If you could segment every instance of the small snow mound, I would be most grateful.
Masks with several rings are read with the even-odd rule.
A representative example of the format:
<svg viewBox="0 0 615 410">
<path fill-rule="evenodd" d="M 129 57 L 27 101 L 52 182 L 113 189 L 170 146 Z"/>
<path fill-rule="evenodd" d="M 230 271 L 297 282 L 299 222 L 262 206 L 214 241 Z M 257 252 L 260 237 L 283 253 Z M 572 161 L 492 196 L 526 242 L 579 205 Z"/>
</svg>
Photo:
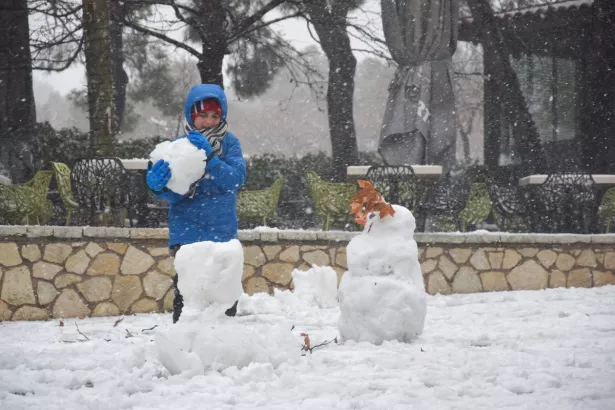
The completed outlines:
<svg viewBox="0 0 615 410">
<path fill-rule="evenodd" d="M 174 266 L 178 276 L 178 288 L 184 299 L 184 307 L 201 311 L 211 303 L 224 304 L 230 307 L 243 293 L 241 278 L 243 271 L 243 252 L 241 244 L 238 240 L 234 239 L 228 242 L 218 243 L 209 241 L 199 242 L 182 246 L 175 256 Z"/>
<path fill-rule="evenodd" d="M 267 363 L 276 368 L 283 363 L 300 359 L 301 353 L 301 339 L 290 331 L 292 327 L 290 323 L 268 324 L 257 324 L 249 327 L 230 318 L 218 318 L 216 322 L 204 323 L 201 317 L 183 324 L 181 320 L 169 330 L 159 331 L 156 335 L 156 344 L 159 360 L 168 371 L 173 375 L 184 373 L 190 376 L 203 373 L 209 370 L 221 371 L 230 367 L 236 367 L 240 369 L 252 363 Z"/>
<path fill-rule="evenodd" d="M 197 148 L 186 138 L 181 138 L 173 141 L 166 141 L 158 144 L 150 154 L 150 159 L 154 164 L 161 159 L 165 160 L 169 165 L 171 172 L 171 177 L 167 185 L 167 188 L 179 194 L 183 195 L 188 192 L 191 184 L 202 178 L 205 172 L 206 158 L 205 151 Z"/>
<path fill-rule="evenodd" d="M 239 299 L 237 309 L 237 316 L 242 316 L 260 314 L 276 314 L 284 310 L 284 307 L 281 300 L 278 299 L 271 296 L 267 293 L 259 292 L 261 293 L 256 293 L 251 296 L 243 293 Z M 279 290 L 274 288 L 274 293 Z"/>
<path fill-rule="evenodd" d="M 328 266 L 319 266 L 315 265 L 307 271 L 302 271 L 295 269 L 292 273 L 294 288 L 294 294 L 308 305 L 316 305 L 320 308 L 324 309 L 329 308 L 333 308 L 338 306 L 337 297 L 337 274 L 335 270 Z"/>
</svg>

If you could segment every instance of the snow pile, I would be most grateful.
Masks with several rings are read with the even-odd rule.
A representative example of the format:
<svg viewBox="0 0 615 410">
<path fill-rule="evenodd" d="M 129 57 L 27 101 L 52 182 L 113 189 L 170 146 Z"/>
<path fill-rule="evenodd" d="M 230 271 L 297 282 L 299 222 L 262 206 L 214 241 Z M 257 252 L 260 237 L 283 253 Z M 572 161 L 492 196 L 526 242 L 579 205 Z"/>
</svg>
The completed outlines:
<svg viewBox="0 0 615 410">
<path fill-rule="evenodd" d="M 200 311 L 212 303 L 225 304 L 230 306 L 240 297 L 243 292 L 241 281 L 243 270 L 243 252 L 241 244 L 236 238 L 228 242 L 219 243 L 207 241 L 181 246 L 175 257 L 174 266 L 178 276 L 178 288 L 184 299 L 184 305 L 188 310 L 193 309 Z"/>
<path fill-rule="evenodd" d="M 322 267 L 315 265 L 310 270 L 304 271 L 295 269 L 292 273 L 294 288 L 294 294 L 308 305 L 315 305 L 323 309 L 336 307 L 338 305 L 337 296 L 337 272 L 328 266 Z"/>
<path fill-rule="evenodd" d="M 197 320 L 185 321 L 183 317 L 167 332 L 158 332 L 155 339 L 158 352 L 158 359 L 171 374 L 185 373 L 189 375 L 203 374 L 209 370 L 219 371 L 231 367 L 243 368 L 253 363 L 267 363 L 276 368 L 283 363 L 300 359 L 301 353 L 301 339 L 291 332 L 292 324 L 283 321 L 273 324 L 259 324 L 251 326 L 236 322 L 235 318 L 230 318 L 223 315 L 214 318 L 203 315 Z"/>
<path fill-rule="evenodd" d="M 413 236 L 416 225 L 412 213 L 406 208 L 393 204 L 395 216 L 387 216 L 381 219 L 377 213 L 372 214 L 362 233 L 352 239 L 347 247 L 348 271 L 344 275 L 340 283 L 338 294 L 341 312 L 338 325 L 342 338 L 379 344 L 388 340 L 396 340 L 407 343 L 422 333 L 426 314 L 426 298 L 423 279 L 418 260 L 418 248 Z"/>
<path fill-rule="evenodd" d="M 381 346 L 349 341 L 343 344 L 330 343 L 293 362 L 282 363 L 276 368 L 268 363 L 254 363 L 239 369 L 231 367 L 221 371 L 209 371 L 193 377 L 187 372 L 171 377 L 157 358 L 153 333 L 164 326 L 178 332 L 169 314 L 140 314 L 115 317 L 87 317 L 83 319 L 53 319 L 45 321 L 5 321 L 0 323 L 0 409 L 88 410 L 250 409 L 280 410 L 349 409 L 484 410 L 513 409 L 568 410 L 575 409 L 602 410 L 615 408 L 615 285 L 591 288 L 572 288 L 427 296 L 429 313 L 424 332 L 415 343 L 384 342 Z M 276 311 L 277 299 L 265 294 L 255 294 L 263 303 L 272 302 L 267 314 L 228 318 L 226 322 L 262 333 L 269 330 L 268 325 L 291 321 L 297 331 L 308 333 L 313 346 L 337 336 L 338 308 L 323 310 L 314 307 L 289 313 L 284 310 Z M 277 348 L 277 336 L 270 336 L 268 343 Z"/>
<path fill-rule="evenodd" d="M 244 294 L 239 298 L 237 316 L 243 316 L 261 314 L 274 314 L 282 312 L 289 314 L 301 311 L 337 308 L 337 273 L 330 267 L 315 266 L 305 272 L 296 269 L 292 272 L 294 291 L 274 289 L 273 297 L 266 293 L 256 293 L 251 296 Z"/>
<path fill-rule="evenodd" d="M 225 243 L 201 242 L 183 246 L 176 254 L 174 265 L 178 276 L 178 288 L 184 299 L 184 307 L 179 321 L 158 331 L 155 339 L 158 358 L 165 368 L 172 374 L 185 373 L 189 375 L 203 374 L 207 370 L 221 370 L 231 367 L 241 368 L 253 363 L 269 363 L 276 367 L 280 364 L 300 357 L 301 339 L 291 332 L 292 324 L 281 320 L 275 323 L 249 327 L 237 322 L 236 318 L 226 316 L 224 312 L 243 296 L 241 281 L 243 270 L 243 252 L 240 242 L 235 239 Z"/>
<path fill-rule="evenodd" d="M 162 159 L 169 164 L 171 172 L 171 177 L 167 185 L 167 188 L 179 194 L 183 195 L 187 193 L 191 184 L 203 177 L 205 172 L 206 158 L 205 151 L 197 148 L 186 138 L 181 138 L 173 141 L 166 141 L 158 144 L 150 154 L 150 159 L 154 165 L 158 160 Z"/>
</svg>

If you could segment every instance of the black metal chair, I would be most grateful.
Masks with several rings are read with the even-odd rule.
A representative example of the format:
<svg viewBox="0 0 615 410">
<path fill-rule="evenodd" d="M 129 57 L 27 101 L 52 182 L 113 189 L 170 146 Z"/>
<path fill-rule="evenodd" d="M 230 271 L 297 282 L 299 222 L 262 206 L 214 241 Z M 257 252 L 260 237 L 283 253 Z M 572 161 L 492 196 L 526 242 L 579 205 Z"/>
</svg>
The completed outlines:
<svg viewBox="0 0 615 410">
<path fill-rule="evenodd" d="M 453 229 L 461 230 L 460 212 L 465 208 L 469 196 L 470 186 L 470 181 L 467 175 L 463 174 L 457 175 L 448 174 L 439 181 L 428 187 L 424 199 L 418 207 L 419 213 L 431 225 L 425 228 L 430 231 L 437 230 L 449 230 Z"/>
<path fill-rule="evenodd" d="M 129 199 L 130 205 L 129 212 L 131 224 L 140 227 L 160 227 L 162 223 L 166 223 L 168 219 L 168 202 L 153 195 L 146 183 L 146 170 L 132 170 L 127 173 L 130 188 L 129 193 Z"/>
<path fill-rule="evenodd" d="M 78 217 L 81 223 L 89 224 L 94 226 L 99 225 L 108 226 L 113 225 L 124 226 L 124 219 L 127 215 L 130 204 L 129 196 L 130 186 L 126 171 L 119 159 L 111 157 L 79 158 L 74 164 L 71 174 L 71 183 L 76 199 L 79 204 Z"/>
<path fill-rule="evenodd" d="M 415 174 L 411 166 L 371 166 L 368 170 L 366 177 L 374 186 L 377 191 L 381 194 L 387 202 L 403 206 L 414 213 L 420 202 L 425 188 L 419 183 Z"/>
<path fill-rule="evenodd" d="M 500 231 L 517 232 L 529 232 L 527 200 L 524 197 L 519 186 L 519 180 L 523 175 L 523 168 L 515 166 L 498 167 L 488 170 L 485 179 L 490 198 L 491 198 L 494 221 Z"/>
<path fill-rule="evenodd" d="M 558 233 L 590 233 L 595 230 L 597 222 L 597 199 L 595 183 L 590 174 L 581 170 L 574 173 L 553 173 L 548 176 L 544 183 L 528 187 L 530 219 L 533 230 L 537 232 Z"/>
</svg>

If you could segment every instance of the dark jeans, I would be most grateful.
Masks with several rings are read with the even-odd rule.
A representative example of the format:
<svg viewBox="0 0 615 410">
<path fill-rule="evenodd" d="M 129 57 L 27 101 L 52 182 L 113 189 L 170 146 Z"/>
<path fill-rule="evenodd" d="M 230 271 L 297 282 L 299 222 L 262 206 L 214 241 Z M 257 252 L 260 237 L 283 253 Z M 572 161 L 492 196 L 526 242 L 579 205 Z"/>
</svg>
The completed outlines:
<svg viewBox="0 0 615 410">
<path fill-rule="evenodd" d="M 173 313 L 173 323 L 176 323 L 181 315 L 183 307 L 183 297 L 180 293 L 178 287 L 178 276 L 177 272 L 173 278 L 174 290 Z M 233 306 L 225 311 L 226 316 L 235 317 L 237 308 L 238 301 L 236 301 Z M 178 244 L 170 247 L 171 255 L 175 257 L 176 254 L 183 244 Z"/>
</svg>

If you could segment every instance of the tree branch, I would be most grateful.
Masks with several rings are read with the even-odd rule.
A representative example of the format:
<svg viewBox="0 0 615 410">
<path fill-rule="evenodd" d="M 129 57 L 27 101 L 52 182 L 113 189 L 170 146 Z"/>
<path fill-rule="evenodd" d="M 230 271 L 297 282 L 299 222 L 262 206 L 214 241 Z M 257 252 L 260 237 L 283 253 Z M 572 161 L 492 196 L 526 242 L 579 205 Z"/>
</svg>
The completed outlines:
<svg viewBox="0 0 615 410">
<path fill-rule="evenodd" d="M 183 10 L 195 15 L 199 14 L 198 10 L 194 9 L 183 4 L 179 4 L 174 0 L 124 0 L 125 3 L 140 5 L 164 5 Z"/>
<path fill-rule="evenodd" d="M 133 23 L 126 19 L 124 19 L 123 22 L 126 26 L 144 34 L 152 36 L 169 43 L 179 48 L 183 49 L 193 55 L 200 58 L 203 55 L 200 53 L 195 49 L 181 42 L 175 40 L 165 35 L 150 29 L 141 26 L 137 24 Z"/>
<path fill-rule="evenodd" d="M 267 27 L 274 24 L 291 18 L 300 17 L 303 15 L 301 12 L 297 12 L 290 15 L 281 17 L 279 18 L 264 22 L 261 24 L 245 30 L 244 31 L 235 33 L 229 37 L 228 43 L 230 44 L 238 39 L 254 32 L 265 27 Z"/>
<path fill-rule="evenodd" d="M 229 37 L 238 37 L 240 34 L 258 21 L 262 19 L 263 16 L 269 12 L 286 1 L 287 0 L 272 0 L 271 2 L 264 6 L 259 10 L 252 15 L 243 20 L 239 25 Z"/>
<path fill-rule="evenodd" d="M 41 67 L 35 66 L 31 67 L 35 70 L 48 71 L 53 71 L 60 72 L 66 69 L 76 60 L 80 53 L 82 49 L 84 41 L 83 35 L 79 41 L 78 46 L 76 50 L 71 57 L 65 60 L 45 60 L 41 59 L 33 58 L 33 61 L 43 61 L 59 63 L 65 61 L 66 63 L 62 66 L 58 68 L 48 67 Z"/>
</svg>

